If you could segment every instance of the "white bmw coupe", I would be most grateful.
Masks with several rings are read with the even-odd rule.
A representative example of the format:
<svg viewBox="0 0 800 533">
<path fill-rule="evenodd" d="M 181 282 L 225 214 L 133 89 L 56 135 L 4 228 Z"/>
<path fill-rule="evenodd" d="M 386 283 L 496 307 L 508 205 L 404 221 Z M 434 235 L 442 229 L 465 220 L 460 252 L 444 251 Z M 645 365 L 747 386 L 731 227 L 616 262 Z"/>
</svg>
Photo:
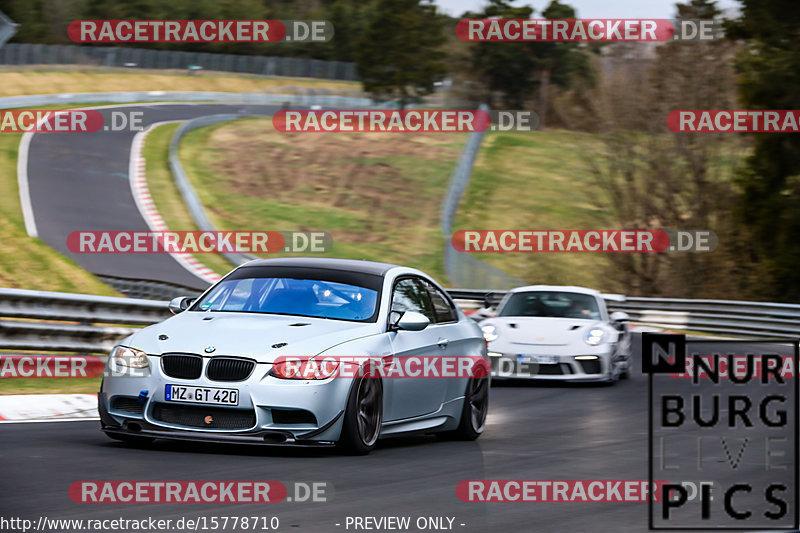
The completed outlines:
<svg viewBox="0 0 800 533">
<path fill-rule="evenodd" d="M 483 432 L 487 413 L 489 381 L 485 342 L 477 325 L 462 312 L 438 284 L 419 270 L 382 263 L 326 258 L 259 259 L 236 268 L 197 299 L 177 298 L 169 306 L 176 316 L 143 329 L 122 341 L 112 352 L 98 398 L 102 430 L 112 438 L 142 444 L 159 438 L 261 444 L 336 445 L 349 453 L 369 453 L 379 438 L 412 433 L 443 433 L 459 439 L 475 439 Z M 406 376 L 361 374 L 360 365 L 369 358 L 388 368 L 399 362 L 424 361 L 435 370 L 421 377 L 417 368 Z M 452 379 L 435 372 L 442 362 L 484 362 L 484 374 L 460 373 Z M 298 372 L 296 357 L 309 362 Z M 360 372 L 343 372 L 355 364 Z"/>
</svg>

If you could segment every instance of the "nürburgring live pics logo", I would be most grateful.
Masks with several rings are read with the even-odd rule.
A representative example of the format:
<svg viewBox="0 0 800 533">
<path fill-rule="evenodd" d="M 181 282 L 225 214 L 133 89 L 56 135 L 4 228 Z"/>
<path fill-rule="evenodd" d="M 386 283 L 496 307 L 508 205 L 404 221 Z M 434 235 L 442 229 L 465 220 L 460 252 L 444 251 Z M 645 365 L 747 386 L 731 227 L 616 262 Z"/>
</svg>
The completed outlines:
<svg viewBox="0 0 800 533">
<path fill-rule="evenodd" d="M 649 500 L 649 527 L 653 530 L 710 529 L 796 529 L 798 525 L 797 489 L 798 485 L 797 429 L 798 393 L 796 382 L 799 342 L 784 340 L 734 341 L 728 340 L 687 341 L 684 335 L 644 333 L 642 337 L 643 372 L 649 376 L 649 482 L 664 480 L 659 498 Z"/>
</svg>

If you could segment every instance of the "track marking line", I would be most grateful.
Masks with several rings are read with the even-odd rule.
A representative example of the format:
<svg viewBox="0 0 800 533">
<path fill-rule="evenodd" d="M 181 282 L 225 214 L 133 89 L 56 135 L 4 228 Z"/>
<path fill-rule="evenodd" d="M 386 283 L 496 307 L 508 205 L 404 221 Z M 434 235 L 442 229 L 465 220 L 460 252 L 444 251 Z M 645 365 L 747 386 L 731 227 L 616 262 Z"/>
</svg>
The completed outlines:
<svg viewBox="0 0 800 533">
<path fill-rule="evenodd" d="M 26 231 L 29 236 L 36 238 L 38 235 L 29 189 L 28 170 L 28 159 L 29 149 L 34 133 L 32 132 L 27 132 L 23 134 L 18 150 L 17 173 L 17 177 L 20 201 Z"/>
</svg>

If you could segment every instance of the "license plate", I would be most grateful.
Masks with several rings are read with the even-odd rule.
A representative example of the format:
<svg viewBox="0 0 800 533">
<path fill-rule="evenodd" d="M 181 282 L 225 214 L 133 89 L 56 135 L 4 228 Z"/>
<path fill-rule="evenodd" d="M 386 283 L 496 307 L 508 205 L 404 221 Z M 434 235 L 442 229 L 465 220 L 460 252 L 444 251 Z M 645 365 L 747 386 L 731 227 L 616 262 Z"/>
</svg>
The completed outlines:
<svg viewBox="0 0 800 533">
<path fill-rule="evenodd" d="M 196 403 L 228 405 L 234 406 L 238 405 L 239 391 L 235 389 L 228 389 L 173 385 L 167 384 L 165 387 L 165 401 L 176 401 Z"/>
<path fill-rule="evenodd" d="M 557 364 L 558 362 L 557 357 L 553 355 L 536 355 L 518 354 L 518 362 L 521 364 Z"/>
</svg>

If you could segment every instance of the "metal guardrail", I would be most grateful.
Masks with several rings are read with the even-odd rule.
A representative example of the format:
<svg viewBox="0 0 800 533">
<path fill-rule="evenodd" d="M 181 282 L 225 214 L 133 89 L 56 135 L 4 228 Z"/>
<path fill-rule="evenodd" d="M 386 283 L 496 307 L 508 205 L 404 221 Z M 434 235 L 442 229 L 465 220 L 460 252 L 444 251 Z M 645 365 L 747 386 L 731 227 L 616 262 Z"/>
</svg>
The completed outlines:
<svg viewBox="0 0 800 533">
<path fill-rule="evenodd" d="M 0 292 L 0 350 L 14 350 L 92 354 L 107 353 L 117 341 L 135 331 L 134 327 L 158 322 L 169 316 L 166 303 L 157 301 L 89 295 L 2 288 Z"/>
<path fill-rule="evenodd" d="M 159 281 L 139 279 L 133 279 L 104 275 L 96 275 L 97 278 L 109 285 L 121 293 L 130 298 L 162 301 L 166 299 L 168 300 L 180 296 L 199 296 L 201 291 L 195 288 L 173 283 Z"/>
<path fill-rule="evenodd" d="M 486 131 L 476 132 L 470 134 L 463 148 L 452 176 L 441 208 L 440 223 L 444 241 L 443 255 L 445 271 L 451 283 L 466 287 L 475 287 L 498 286 L 504 288 L 510 288 L 524 284 L 522 280 L 484 262 L 467 253 L 458 252 L 451 244 L 451 238 L 454 221 L 460 200 L 470 181 L 473 166 Z M 478 110 L 488 112 L 490 108 L 482 103 Z"/>
<path fill-rule="evenodd" d="M 800 339 L 800 305 L 774 303 L 725 300 L 663 299 L 629 297 L 622 302 L 616 302 L 609 305 L 609 309 L 623 311 L 631 316 L 632 321 L 657 327 L 679 329 L 738 336 L 765 336 Z"/>
<path fill-rule="evenodd" d="M 358 80 L 355 63 L 302 58 L 193 52 L 100 46 L 52 45 L 21 43 L 11 43 L 0 50 L 0 64 L 7 65 L 91 65 L 103 67 L 121 67 L 130 68 L 187 70 L 191 67 L 199 67 L 209 71 L 242 73 L 266 76 L 282 76 L 353 81 Z"/>
<path fill-rule="evenodd" d="M 13 289 L 0 289 L 0 351 L 56 352 L 90 354 L 108 353 L 115 343 L 135 331 L 136 327 L 156 323 L 170 316 L 166 302 L 147 300 Z M 610 310 L 627 312 L 634 323 L 670 329 L 680 329 L 737 336 L 783 338 L 800 338 L 800 305 L 741 301 L 640 298 L 606 294 L 605 298 Z M 449 293 L 463 308 L 481 307 L 487 291 L 450 289 Z M 498 302 L 507 291 L 491 291 L 491 301 Z"/>
</svg>

